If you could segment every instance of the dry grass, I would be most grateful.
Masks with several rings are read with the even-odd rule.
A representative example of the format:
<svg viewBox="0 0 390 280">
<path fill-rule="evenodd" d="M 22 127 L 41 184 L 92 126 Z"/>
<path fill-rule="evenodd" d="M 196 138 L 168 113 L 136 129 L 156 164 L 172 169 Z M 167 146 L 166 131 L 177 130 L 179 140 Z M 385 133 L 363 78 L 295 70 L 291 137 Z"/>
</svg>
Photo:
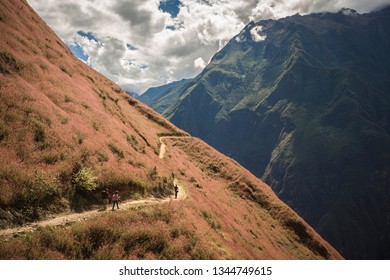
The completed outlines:
<svg viewBox="0 0 390 280">
<path fill-rule="evenodd" d="M 139 191 L 138 198 L 153 192 L 161 192 L 148 177 L 145 171 L 155 166 L 155 155 L 158 149 L 158 133 L 174 133 L 178 130 L 150 109 L 135 101 L 117 86 L 74 58 L 69 51 L 54 34 L 48 31 L 46 24 L 39 20 L 33 24 L 24 18 L 36 17 L 24 2 L 19 3 L 27 17 L 15 16 L 20 12 L 15 4 L 4 1 L 0 12 L 3 19 L 0 49 L 1 78 L 0 87 L 0 144 L 1 158 L 0 169 L 2 173 L 0 195 L 1 199 L 0 204 L 3 209 L 13 209 L 26 213 L 21 207 L 38 209 L 42 214 L 31 215 L 27 218 L 36 218 L 42 216 L 46 209 L 50 209 L 59 203 L 56 199 L 46 201 L 45 196 L 41 195 L 31 203 L 27 201 L 25 189 L 39 189 L 33 178 L 33 172 L 45 170 L 47 184 L 53 184 L 60 190 L 59 197 L 68 201 L 66 208 L 80 209 L 93 207 L 98 201 L 96 192 L 83 193 L 75 189 L 71 182 L 72 174 L 75 165 L 79 164 L 91 170 L 97 178 L 97 188 L 105 187 L 122 190 L 125 196 Z M 78 207 L 75 202 L 88 204 Z M 124 178 L 118 180 L 118 174 Z M 44 193 L 44 188 L 38 193 Z M 145 155 L 140 158 L 139 153 Z M 57 173 L 61 178 L 57 179 Z"/>
<path fill-rule="evenodd" d="M 32 234 L 20 237 L 9 242 L 1 242 L 0 251 L 0 259 L 213 259 L 213 254 L 207 250 L 196 236 L 194 230 L 178 223 L 182 217 L 166 205 L 151 207 L 143 207 L 123 213 L 110 213 L 96 219 L 64 228 L 42 228 Z"/>
</svg>

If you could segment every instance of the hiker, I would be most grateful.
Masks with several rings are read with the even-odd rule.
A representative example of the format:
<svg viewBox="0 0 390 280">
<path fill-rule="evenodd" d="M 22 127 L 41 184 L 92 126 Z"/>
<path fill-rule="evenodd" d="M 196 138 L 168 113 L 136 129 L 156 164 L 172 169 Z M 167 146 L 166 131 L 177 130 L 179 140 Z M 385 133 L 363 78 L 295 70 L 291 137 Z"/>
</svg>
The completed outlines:
<svg viewBox="0 0 390 280">
<path fill-rule="evenodd" d="M 118 191 L 117 191 L 113 194 L 112 198 L 113 206 L 112 205 L 112 210 L 114 210 L 114 207 L 116 204 L 117 208 L 118 209 L 119 209 L 118 202 L 120 197 L 118 193 Z"/>
<path fill-rule="evenodd" d="M 108 192 L 107 194 L 107 189 L 101 191 L 101 195 L 102 201 L 103 209 L 106 209 L 107 205 L 107 198 Z"/>
<path fill-rule="evenodd" d="M 106 203 L 107 205 L 111 204 L 111 196 L 109 191 L 107 187 L 106 190 Z"/>
<path fill-rule="evenodd" d="M 175 193 L 175 199 L 177 199 L 177 195 L 179 191 L 179 187 L 178 189 L 177 183 L 174 187 Z"/>
</svg>

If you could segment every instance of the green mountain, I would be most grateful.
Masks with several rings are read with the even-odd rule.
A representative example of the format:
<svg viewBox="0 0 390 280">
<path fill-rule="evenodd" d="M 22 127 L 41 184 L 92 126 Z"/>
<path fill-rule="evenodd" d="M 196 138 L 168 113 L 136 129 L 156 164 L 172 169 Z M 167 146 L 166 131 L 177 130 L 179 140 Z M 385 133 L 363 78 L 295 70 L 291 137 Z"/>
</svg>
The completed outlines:
<svg viewBox="0 0 390 280">
<path fill-rule="evenodd" d="M 136 97 L 141 101 L 149 105 L 154 108 L 157 112 L 162 113 L 178 99 L 186 86 L 191 82 L 191 79 L 184 79 L 182 80 L 173 82 L 166 85 L 150 88 L 141 95 Z"/>
<path fill-rule="evenodd" d="M 301 215 L 307 221 L 345 257 L 351 259 L 390 259 L 390 253 L 390 95 L 390 7 L 379 11 L 361 15 L 352 10 L 344 9 L 338 13 L 325 13 L 303 16 L 297 15 L 278 20 L 267 20 L 249 24 L 220 51 L 216 54 L 203 72 L 179 90 L 181 95 L 163 114 L 176 125 L 190 133 L 201 138 L 225 154 L 235 159 L 271 186 L 277 195 Z M 152 107 L 157 108 L 156 104 L 149 103 Z"/>
</svg>

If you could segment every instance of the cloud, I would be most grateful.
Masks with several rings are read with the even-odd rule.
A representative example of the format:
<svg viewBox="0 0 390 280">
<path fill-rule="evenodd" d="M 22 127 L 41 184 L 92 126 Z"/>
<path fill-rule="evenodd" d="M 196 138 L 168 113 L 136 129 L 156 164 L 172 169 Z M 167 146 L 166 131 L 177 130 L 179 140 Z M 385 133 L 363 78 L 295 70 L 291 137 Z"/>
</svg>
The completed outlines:
<svg viewBox="0 0 390 280">
<path fill-rule="evenodd" d="M 167 21 L 169 20 L 169 15 L 163 12 L 159 9 L 159 5 L 160 1 L 152 0 L 144 1 L 146 0 L 134 0 L 130 1 L 122 0 L 113 1 L 112 12 L 120 16 L 123 22 L 127 23 L 129 28 L 134 34 L 142 37 L 148 39 L 155 34 L 161 32 L 165 29 Z"/>
<path fill-rule="evenodd" d="M 205 60 L 204 62 L 203 58 L 200 57 L 194 60 L 194 64 L 195 68 L 198 68 L 203 69 L 206 65 Z"/>
<path fill-rule="evenodd" d="M 256 21 L 267 18 L 280 18 L 299 13 L 299 14 L 303 14 L 323 12 L 335 12 L 339 11 L 343 8 L 351 8 L 356 10 L 360 13 L 364 13 L 369 12 L 379 7 L 382 7 L 390 4 L 390 0 L 372 0 L 368 1 L 362 0 L 262 0 L 257 3 L 256 7 L 252 10 L 252 14 L 250 16 L 251 20 Z"/>
<path fill-rule="evenodd" d="M 303 0 L 295 0 L 293 8 L 298 11 L 303 10 L 301 11 L 306 13 L 317 12 L 327 12 L 325 11 L 335 12 L 340 10 L 343 8 L 352 8 L 356 10 L 361 13 L 369 12 L 379 7 L 390 4 L 390 0 L 372 0 L 368 1 L 360 0 L 320 0 L 312 1 L 314 0 L 309 1 Z"/>
<path fill-rule="evenodd" d="M 252 40 L 256 42 L 264 41 L 266 38 L 266 36 L 265 35 L 261 35 L 262 27 L 263 26 L 258 25 L 256 26 L 254 26 L 250 31 L 251 37 L 252 35 Z"/>
<path fill-rule="evenodd" d="M 90 0 L 86 1 L 72 0 L 65 1 L 59 0 L 27 0 L 31 5 L 56 33 L 64 41 L 86 59 L 88 64 L 121 86 L 134 88 L 141 92 L 152 86 L 195 76 L 205 67 L 207 61 L 232 38 L 241 31 L 244 26 L 252 20 L 257 21 L 270 18 L 279 18 L 298 13 L 303 14 L 312 12 L 337 11 L 344 7 L 354 8 L 359 12 L 368 12 L 386 3 L 390 4 L 390 0 L 221 0 Z M 264 40 L 260 29 L 252 29 L 253 40 Z"/>
</svg>

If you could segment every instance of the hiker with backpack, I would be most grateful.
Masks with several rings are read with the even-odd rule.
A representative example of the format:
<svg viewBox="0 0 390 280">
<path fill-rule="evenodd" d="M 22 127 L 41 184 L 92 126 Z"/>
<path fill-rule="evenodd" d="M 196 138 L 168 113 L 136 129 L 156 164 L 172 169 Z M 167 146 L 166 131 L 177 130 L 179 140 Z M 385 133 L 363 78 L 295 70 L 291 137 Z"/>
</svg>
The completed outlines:
<svg viewBox="0 0 390 280">
<path fill-rule="evenodd" d="M 117 209 L 119 209 L 118 202 L 120 197 L 118 193 L 118 191 L 117 191 L 113 194 L 112 199 L 113 204 L 112 209 L 113 212 L 115 205 L 117 206 Z"/>
<path fill-rule="evenodd" d="M 109 204 L 110 196 L 108 188 L 107 188 L 101 192 L 101 194 L 103 209 L 106 210 L 107 208 L 107 204 Z"/>
<path fill-rule="evenodd" d="M 109 191 L 107 187 L 106 190 L 106 203 L 108 206 L 111 202 L 111 196 Z"/>
</svg>

